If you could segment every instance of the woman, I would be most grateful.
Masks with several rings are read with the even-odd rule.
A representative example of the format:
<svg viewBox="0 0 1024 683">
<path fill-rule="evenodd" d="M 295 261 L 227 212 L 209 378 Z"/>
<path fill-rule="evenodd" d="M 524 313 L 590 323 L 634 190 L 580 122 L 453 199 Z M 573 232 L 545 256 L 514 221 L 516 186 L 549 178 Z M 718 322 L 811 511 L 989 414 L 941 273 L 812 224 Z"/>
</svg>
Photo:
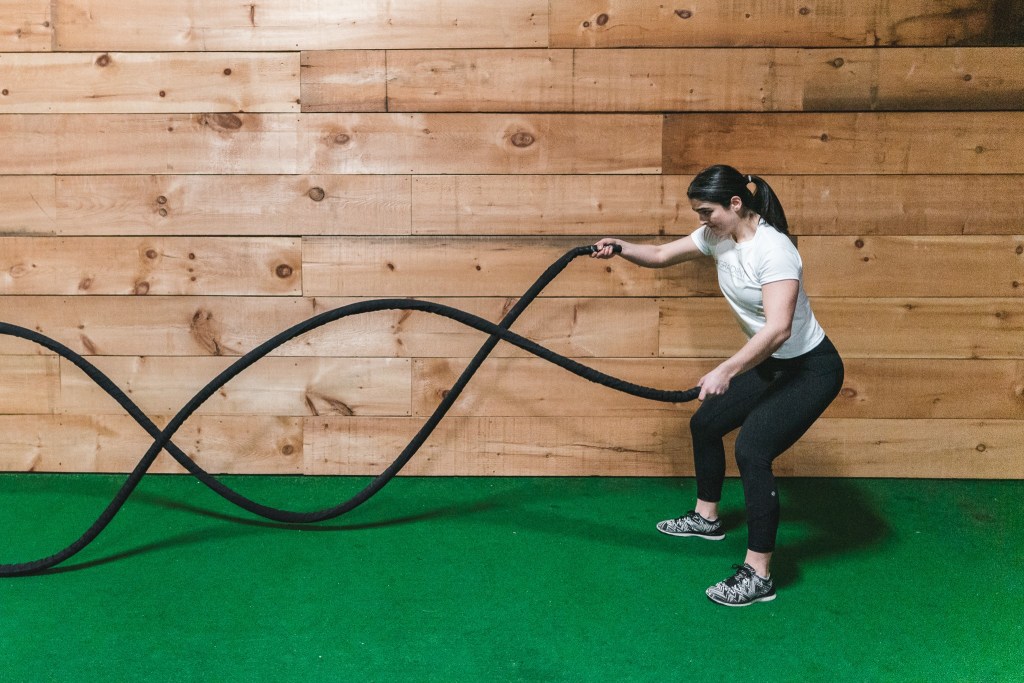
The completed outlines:
<svg viewBox="0 0 1024 683">
<path fill-rule="evenodd" d="M 614 245 L 621 245 L 621 257 L 642 267 L 661 268 L 708 255 L 716 260 L 719 285 L 748 341 L 733 355 L 699 380 L 701 405 L 690 420 L 697 486 L 696 508 L 681 517 L 660 522 L 656 528 L 665 534 L 717 540 L 724 539 L 718 509 L 725 473 L 724 435 L 740 427 L 735 449 L 744 492 L 748 525 L 748 548 L 743 565 L 734 565 L 735 574 L 707 589 L 708 598 L 722 605 L 743 606 L 776 598 L 770 568 L 779 520 L 779 500 L 771 462 L 800 438 L 839 393 L 845 375 L 842 360 L 814 316 L 803 288 L 801 259 L 789 236 L 784 210 L 767 182 L 756 176 L 743 175 L 730 166 L 716 165 L 699 172 L 686 193 L 702 224 L 691 235 L 663 245 L 640 245 L 609 237 L 596 242 L 595 258 L 611 258 Z"/>
</svg>

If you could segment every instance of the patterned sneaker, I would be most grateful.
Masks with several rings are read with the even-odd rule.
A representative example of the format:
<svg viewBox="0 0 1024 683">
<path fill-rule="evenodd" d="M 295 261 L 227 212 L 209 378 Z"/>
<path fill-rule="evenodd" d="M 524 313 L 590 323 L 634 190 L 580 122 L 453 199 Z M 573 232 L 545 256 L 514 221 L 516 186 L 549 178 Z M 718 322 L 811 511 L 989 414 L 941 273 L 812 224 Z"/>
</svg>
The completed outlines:
<svg viewBox="0 0 1024 683">
<path fill-rule="evenodd" d="M 721 520 L 710 521 L 694 511 L 690 511 L 685 515 L 675 519 L 666 520 L 658 523 L 657 528 L 660 532 L 670 535 L 684 537 L 695 536 L 710 540 L 722 540 L 726 536 L 721 531 Z"/>
<path fill-rule="evenodd" d="M 771 578 L 763 578 L 757 575 L 754 569 L 749 564 L 745 564 L 732 566 L 737 570 L 735 575 L 708 588 L 706 592 L 709 599 L 716 603 L 727 606 L 745 606 L 760 602 L 775 600 L 776 594 Z"/>
</svg>

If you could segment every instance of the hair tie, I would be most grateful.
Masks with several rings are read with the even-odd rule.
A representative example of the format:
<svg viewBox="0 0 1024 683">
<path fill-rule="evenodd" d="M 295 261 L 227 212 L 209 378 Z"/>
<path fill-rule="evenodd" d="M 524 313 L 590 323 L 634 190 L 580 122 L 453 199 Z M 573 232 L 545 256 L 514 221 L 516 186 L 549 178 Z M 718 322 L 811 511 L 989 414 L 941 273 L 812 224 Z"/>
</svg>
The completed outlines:
<svg viewBox="0 0 1024 683">
<path fill-rule="evenodd" d="M 753 180 L 751 175 L 749 173 L 747 176 L 748 183 L 753 184 Z"/>
</svg>

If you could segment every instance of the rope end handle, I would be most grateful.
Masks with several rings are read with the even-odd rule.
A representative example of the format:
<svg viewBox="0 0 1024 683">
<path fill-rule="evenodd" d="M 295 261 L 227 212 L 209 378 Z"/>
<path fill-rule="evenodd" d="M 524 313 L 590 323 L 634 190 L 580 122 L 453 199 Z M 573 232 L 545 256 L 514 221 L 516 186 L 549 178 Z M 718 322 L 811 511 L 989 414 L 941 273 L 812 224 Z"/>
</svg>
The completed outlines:
<svg viewBox="0 0 1024 683">
<path fill-rule="evenodd" d="M 609 246 L 611 246 L 613 253 L 618 254 L 622 253 L 622 246 L 619 244 L 613 244 Z M 587 247 L 588 253 L 595 253 L 600 250 L 596 245 L 591 245 Z"/>
</svg>

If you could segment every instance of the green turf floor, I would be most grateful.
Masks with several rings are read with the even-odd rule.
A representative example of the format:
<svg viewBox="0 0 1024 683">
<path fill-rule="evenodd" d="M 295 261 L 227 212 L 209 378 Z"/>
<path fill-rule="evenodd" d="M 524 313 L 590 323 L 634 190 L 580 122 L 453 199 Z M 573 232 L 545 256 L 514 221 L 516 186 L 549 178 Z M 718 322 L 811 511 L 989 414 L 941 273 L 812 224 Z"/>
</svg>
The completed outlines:
<svg viewBox="0 0 1024 683">
<path fill-rule="evenodd" d="M 0 580 L 0 681 L 974 681 L 1024 681 L 1024 482 L 782 479 L 783 522 L 774 572 L 780 596 L 773 602 L 740 609 L 715 606 L 703 596 L 707 585 L 725 577 L 744 553 L 746 533 L 739 482 L 728 479 L 722 509 L 729 536 L 722 542 L 667 537 L 654 531 L 655 521 L 688 510 L 693 480 L 596 478 L 399 478 L 367 504 L 342 518 L 307 531 L 250 518 L 188 477 L 149 476 L 103 536 L 49 575 Z M 1 563 L 19 562 L 50 554 L 74 539 L 107 503 L 122 476 L 0 474 Z M 305 510 L 345 499 L 366 481 L 352 478 L 231 477 L 225 481 L 262 502 Z"/>
</svg>

